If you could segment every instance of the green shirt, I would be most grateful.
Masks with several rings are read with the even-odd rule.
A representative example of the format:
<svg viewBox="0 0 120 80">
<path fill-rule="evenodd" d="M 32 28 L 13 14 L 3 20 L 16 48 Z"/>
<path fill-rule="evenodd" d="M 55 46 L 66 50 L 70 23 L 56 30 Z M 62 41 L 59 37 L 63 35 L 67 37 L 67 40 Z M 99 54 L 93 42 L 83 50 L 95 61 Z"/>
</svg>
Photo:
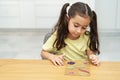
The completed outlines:
<svg viewBox="0 0 120 80">
<path fill-rule="evenodd" d="M 81 35 L 80 36 L 78 39 L 74 40 L 72 40 L 68 38 L 65 39 L 65 43 L 68 44 L 63 48 L 59 50 L 57 50 L 57 49 L 53 47 L 53 44 L 56 38 L 56 32 L 51 35 L 51 36 L 46 42 L 43 46 L 43 50 L 47 50 L 46 51 L 55 53 L 57 55 L 61 54 L 65 54 L 65 58 L 64 56 L 65 60 L 88 60 L 88 57 L 86 53 L 86 50 L 89 49 L 88 44 L 89 39 L 89 35 L 86 35 L 85 33 Z"/>
</svg>

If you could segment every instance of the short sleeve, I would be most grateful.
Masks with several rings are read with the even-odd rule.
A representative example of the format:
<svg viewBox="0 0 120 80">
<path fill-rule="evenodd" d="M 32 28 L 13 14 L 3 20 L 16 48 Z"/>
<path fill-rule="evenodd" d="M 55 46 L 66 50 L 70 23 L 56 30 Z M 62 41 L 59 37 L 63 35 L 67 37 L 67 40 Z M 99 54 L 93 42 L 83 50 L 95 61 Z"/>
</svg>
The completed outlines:
<svg viewBox="0 0 120 80">
<path fill-rule="evenodd" d="M 56 38 L 56 32 L 54 32 L 48 39 L 44 44 L 42 47 L 42 49 L 50 52 L 54 51 L 53 44 Z"/>
<path fill-rule="evenodd" d="M 89 44 L 90 46 L 90 40 L 88 40 L 87 45 L 87 50 L 90 50 Z"/>
<path fill-rule="evenodd" d="M 84 35 L 86 35 L 84 37 L 87 43 L 87 50 L 90 50 L 90 46 L 89 48 L 90 42 L 90 35 L 89 31 L 86 31 Z"/>
</svg>

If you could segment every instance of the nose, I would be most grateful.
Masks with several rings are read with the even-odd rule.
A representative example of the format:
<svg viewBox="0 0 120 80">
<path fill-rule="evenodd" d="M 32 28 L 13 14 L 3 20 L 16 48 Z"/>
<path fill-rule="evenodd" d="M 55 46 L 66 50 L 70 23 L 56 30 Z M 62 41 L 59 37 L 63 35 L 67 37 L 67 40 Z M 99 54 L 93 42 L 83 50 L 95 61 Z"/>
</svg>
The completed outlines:
<svg viewBox="0 0 120 80">
<path fill-rule="evenodd" d="M 77 33 L 81 33 L 82 31 L 81 27 L 80 29 L 79 27 L 77 30 Z"/>
</svg>

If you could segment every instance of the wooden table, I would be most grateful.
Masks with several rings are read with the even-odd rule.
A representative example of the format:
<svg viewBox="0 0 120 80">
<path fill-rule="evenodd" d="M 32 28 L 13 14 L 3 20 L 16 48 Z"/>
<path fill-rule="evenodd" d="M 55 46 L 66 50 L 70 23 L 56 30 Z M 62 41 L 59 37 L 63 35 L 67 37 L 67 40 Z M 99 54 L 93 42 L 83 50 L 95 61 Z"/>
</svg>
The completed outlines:
<svg viewBox="0 0 120 80">
<path fill-rule="evenodd" d="M 101 65 L 97 67 L 92 65 L 90 67 L 91 75 L 89 76 L 72 76 L 64 75 L 65 66 L 54 66 L 50 61 L 46 60 L 17 60 L 11 59 L 13 60 L 9 59 L 0 59 L 0 80 L 120 80 L 120 62 L 101 62 Z"/>
</svg>

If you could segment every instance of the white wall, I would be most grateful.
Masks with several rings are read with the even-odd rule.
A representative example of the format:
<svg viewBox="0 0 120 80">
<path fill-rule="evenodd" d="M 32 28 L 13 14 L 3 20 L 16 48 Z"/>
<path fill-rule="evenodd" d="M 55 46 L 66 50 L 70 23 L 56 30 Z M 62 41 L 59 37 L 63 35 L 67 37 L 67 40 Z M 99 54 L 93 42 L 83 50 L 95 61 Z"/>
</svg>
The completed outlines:
<svg viewBox="0 0 120 80">
<path fill-rule="evenodd" d="M 60 12 L 61 9 L 64 3 L 67 2 L 72 3 L 80 1 L 84 2 L 89 3 L 89 4 L 93 10 L 94 8 L 94 1 L 96 0 L 0 0 L 0 28 L 4 28 L 6 29 L 11 28 L 9 29 L 14 28 L 30 28 L 35 29 L 48 28 L 52 28 L 55 24 L 59 16 Z"/>
<path fill-rule="evenodd" d="M 116 27 L 117 25 L 116 29 L 120 30 L 120 0 L 117 0 L 117 15 L 116 13 L 117 22 L 115 23 L 117 23 Z"/>
<path fill-rule="evenodd" d="M 96 0 L 95 3 L 95 9 L 98 15 L 98 25 L 100 29 L 101 33 L 102 31 L 105 32 L 120 32 L 120 4 L 119 6 L 120 2 L 119 0 Z"/>
<path fill-rule="evenodd" d="M 14 27 L 16 27 L 20 26 L 20 18 L 19 20 L 20 14 L 19 4 L 18 0 L 0 0 L 0 28 Z"/>
<path fill-rule="evenodd" d="M 91 8 L 96 10 L 98 17 L 98 25 L 100 29 L 100 31 L 106 31 L 111 32 L 120 31 L 120 1 L 118 0 L 0 0 L 0 28 L 33 28 L 37 29 L 46 28 L 52 28 L 55 24 L 59 16 L 59 14 L 63 4 L 66 2 L 74 3 L 75 2 L 80 1 L 85 2 L 89 4 Z"/>
</svg>

